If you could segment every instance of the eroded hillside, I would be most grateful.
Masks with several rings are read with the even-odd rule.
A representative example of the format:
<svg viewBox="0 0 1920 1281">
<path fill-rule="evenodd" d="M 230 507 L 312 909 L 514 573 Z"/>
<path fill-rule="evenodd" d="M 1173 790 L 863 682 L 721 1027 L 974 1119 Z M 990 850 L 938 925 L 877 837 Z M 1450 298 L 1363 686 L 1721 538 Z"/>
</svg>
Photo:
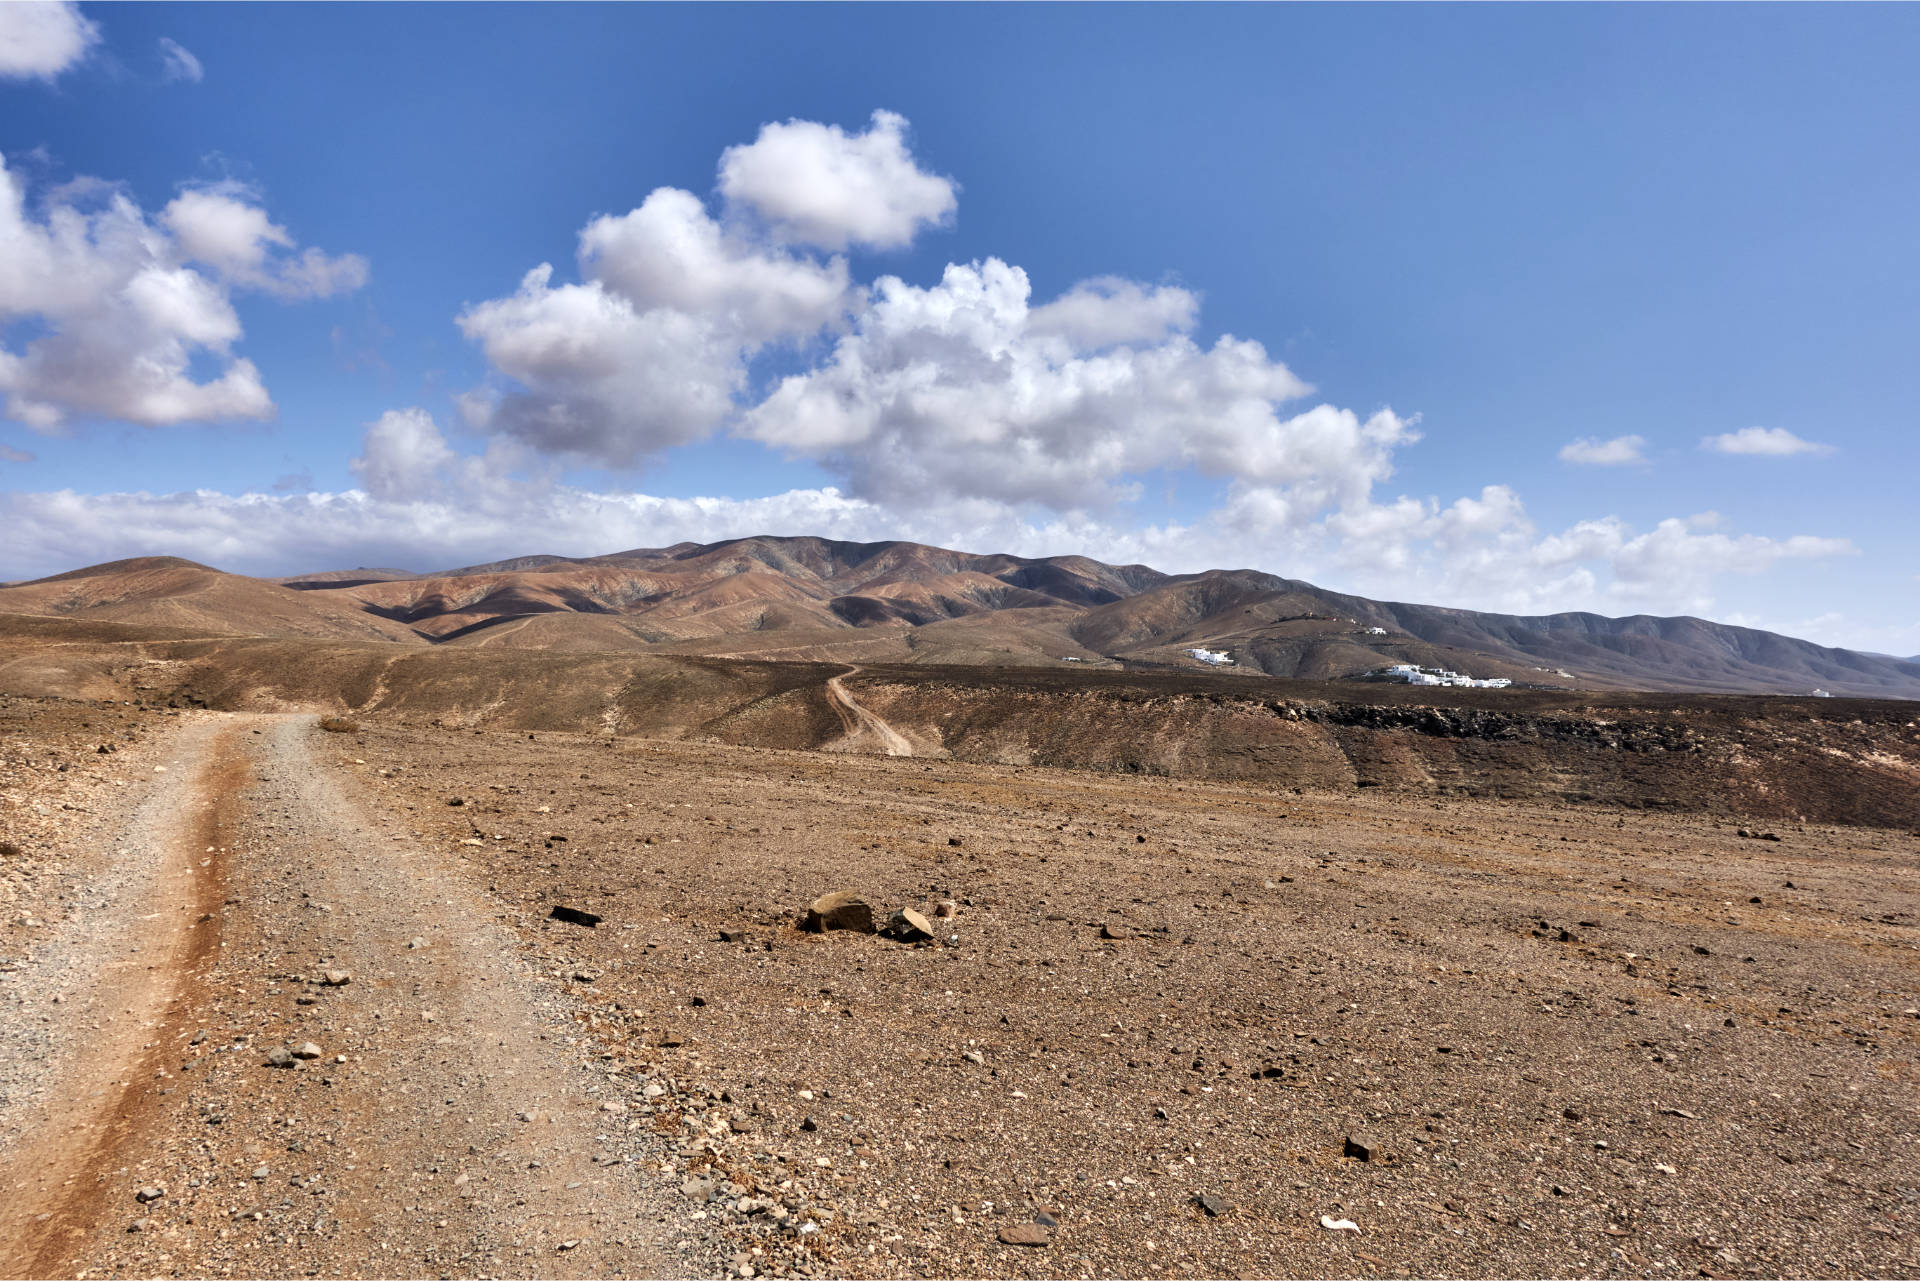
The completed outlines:
<svg viewBox="0 0 1920 1281">
<path fill-rule="evenodd" d="M 179 638 L 101 624 L 71 625 L 27 619 L 4 641 L 0 690 L 151 701 L 235 711 L 317 711 L 397 724 L 686 740 L 789 749 L 843 749 L 854 726 L 830 682 L 888 728 L 912 754 L 941 759 L 1220 780 L 1329 792 L 1377 788 L 1414 795 L 1523 798 L 1720 814 L 1783 822 L 1841 822 L 1920 830 L 1920 720 L 1912 704 L 1871 700 L 1449 689 L 1192 674 L 738 661 L 703 656 L 472 648 L 415 649 L 282 638 Z"/>
</svg>

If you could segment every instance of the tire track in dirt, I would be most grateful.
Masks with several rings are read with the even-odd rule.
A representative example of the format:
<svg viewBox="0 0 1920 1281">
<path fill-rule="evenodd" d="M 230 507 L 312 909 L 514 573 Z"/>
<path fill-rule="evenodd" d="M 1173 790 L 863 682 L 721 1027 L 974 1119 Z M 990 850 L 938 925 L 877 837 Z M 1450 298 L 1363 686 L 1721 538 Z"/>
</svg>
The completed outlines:
<svg viewBox="0 0 1920 1281">
<path fill-rule="evenodd" d="M 863 740 L 871 740 L 877 743 L 881 752 L 888 756 L 915 756 L 912 744 L 882 718 L 855 700 L 842 683 L 845 677 L 858 674 L 863 669 L 852 665 L 845 671 L 829 679 L 824 686 L 829 704 L 842 723 L 845 733 L 842 739 L 825 749 L 836 751 L 857 751 Z"/>
<path fill-rule="evenodd" d="M 42 982 L 78 987 L 47 998 L 63 1007 L 52 1053 L 40 1064 L 44 1100 L 31 1116 L 9 1117 L 19 1137 L 0 1157 L 0 1193 L 8 1203 L 0 1225 L 0 1274 L 14 1276 L 72 1275 L 74 1246 L 102 1216 L 120 1151 L 153 1125 L 161 1102 L 150 1083 L 161 1077 L 191 1000 L 190 985 L 217 952 L 227 850 L 247 779 L 246 761 L 236 745 L 240 727 L 202 721 L 181 730 L 166 779 L 137 810 L 122 841 L 131 861 L 119 868 L 117 891 L 103 909 L 78 918 L 42 953 L 67 962 L 64 974 L 45 972 L 28 989 L 44 993 Z"/>
<path fill-rule="evenodd" d="M 654 1176 L 657 1141 L 627 1116 L 601 1062 L 590 1071 L 570 1005 L 522 961 L 524 944 L 455 852 L 419 845 L 400 818 L 365 814 L 312 751 L 313 716 L 247 715 L 206 722 L 182 732 L 170 781 L 135 816 L 129 849 L 154 851 L 151 876 L 126 876 L 119 901 L 160 908 L 104 941 L 104 958 L 139 946 L 138 969 L 72 966 L 69 1001 L 123 1014 L 49 1064 L 52 1099 L 16 1147 L 0 1189 L 0 1275 L 319 1275 L 670 1276 L 713 1271 L 704 1238 Z M 324 1052 L 287 1070 L 267 1066 L 271 1050 L 313 1040 Z M 145 1206 L 133 1194 L 148 1183 L 166 1192 Z M 321 981 L 335 969 L 352 977 L 335 987 Z"/>
</svg>

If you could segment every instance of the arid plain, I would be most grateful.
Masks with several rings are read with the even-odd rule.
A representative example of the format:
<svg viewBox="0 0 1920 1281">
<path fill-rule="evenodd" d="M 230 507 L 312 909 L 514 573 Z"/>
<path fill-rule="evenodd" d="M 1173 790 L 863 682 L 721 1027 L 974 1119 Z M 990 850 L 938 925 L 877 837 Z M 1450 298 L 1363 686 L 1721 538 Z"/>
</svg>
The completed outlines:
<svg viewBox="0 0 1920 1281">
<path fill-rule="evenodd" d="M 1912 1274 L 1920 1172 L 1920 721 L 1911 702 L 1565 690 L 1439 690 L 1179 672 L 750 662 L 710 655 L 396 647 L 382 639 L 241 636 L 200 627 L 12 616 L 0 655 L 0 897 L 0 1270 L 20 1275 L 1725 1276 Z M 832 890 L 919 915 L 901 935 L 798 928 L 806 905 Z"/>
</svg>

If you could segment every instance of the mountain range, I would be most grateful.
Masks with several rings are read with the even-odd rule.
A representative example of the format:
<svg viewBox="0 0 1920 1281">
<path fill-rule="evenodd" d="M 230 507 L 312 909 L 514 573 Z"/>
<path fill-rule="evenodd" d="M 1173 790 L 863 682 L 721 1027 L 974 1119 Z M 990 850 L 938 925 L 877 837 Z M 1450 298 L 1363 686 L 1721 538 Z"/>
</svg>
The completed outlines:
<svg viewBox="0 0 1920 1281">
<path fill-rule="evenodd" d="M 1364 599 L 1251 569 L 1169 575 L 1142 565 L 1112 565 L 1077 556 L 1035 558 L 973 554 L 907 542 L 850 543 L 810 537 L 754 537 L 577 558 L 537 555 L 430 573 L 385 569 L 332 570 L 273 580 L 233 575 L 187 560 L 162 556 L 119 561 L 0 588 L 0 613 L 67 617 L 227 635 L 310 636 L 408 646 L 479 646 L 581 651 L 649 651 L 748 659 L 1211 671 L 1319 679 L 1358 678 L 1406 663 L 1535 687 L 1842 695 L 1920 699 L 1920 660 L 1856 652 L 1691 617 L 1518 616 Z"/>
</svg>

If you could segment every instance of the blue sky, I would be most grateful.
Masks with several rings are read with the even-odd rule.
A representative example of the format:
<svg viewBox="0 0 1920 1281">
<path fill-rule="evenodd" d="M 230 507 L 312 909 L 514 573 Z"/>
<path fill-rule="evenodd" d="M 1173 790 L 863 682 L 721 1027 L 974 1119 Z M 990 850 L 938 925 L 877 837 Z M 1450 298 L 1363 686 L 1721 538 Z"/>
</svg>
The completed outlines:
<svg viewBox="0 0 1920 1281">
<path fill-rule="evenodd" d="M 1690 612 L 1893 653 L 1920 652 L 1913 419 L 1920 402 L 1920 246 L 1917 242 L 1920 12 L 1910 7 L 186 6 L 0 8 L 0 145 L 23 231 L 0 239 L 0 480 L 8 515 L 0 575 L 44 573 L 111 556 L 169 552 L 261 574 L 376 561 L 423 569 L 537 550 L 579 554 L 758 531 L 917 538 L 982 550 L 1089 554 L 1179 569 L 1249 565 L 1373 595 L 1517 611 Z M 703 235 L 721 256 L 689 265 L 678 250 Z"/>
</svg>

